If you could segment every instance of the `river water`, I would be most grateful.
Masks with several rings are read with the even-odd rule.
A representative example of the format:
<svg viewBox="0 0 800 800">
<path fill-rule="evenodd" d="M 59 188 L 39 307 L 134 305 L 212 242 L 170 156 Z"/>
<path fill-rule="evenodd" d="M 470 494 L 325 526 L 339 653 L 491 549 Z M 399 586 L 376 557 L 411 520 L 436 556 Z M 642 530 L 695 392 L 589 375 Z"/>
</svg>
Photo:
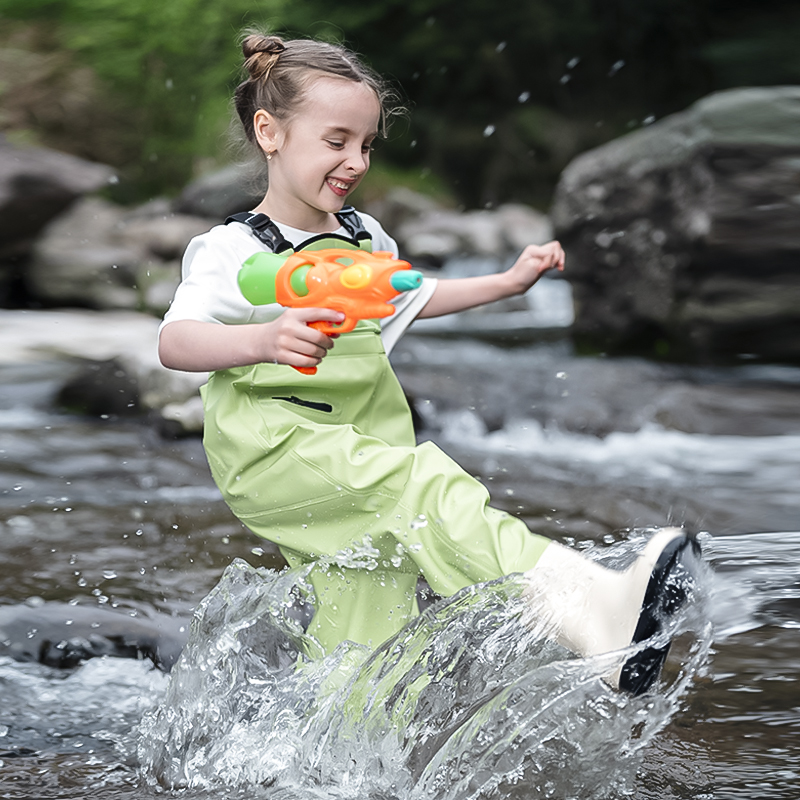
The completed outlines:
<svg viewBox="0 0 800 800">
<path fill-rule="evenodd" d="M 63 362 L 0 366 L 0 548 L 0 601 L 41 611 L 69 603 L 139 621 L 165 619 L 179 632 L 199 606 L 191 640 L 171 680 L 146 660 L 98 658 L 69 670 L 0 658 L 0 798 L 146 798 L 173 794 L 187 798 L 616 798 L 797 798 L 800 794 L 800 642 L 800 369 L 751 363 L 706 369 L 575 354 L 565 340 L 506 336 L 506 343 L 420 333 L 407 336 L 392 357 L 420 416 L 420 437 L 435 440 L 489 487 L 496 504 L 524 518 L 531 528 L 601 558 L 620 559 L 640 544 L 647 527 L 681 523 L 701 533 L 709 570 L 701 596 L 679 621 L 678 637 L 659 694 L 635 700 L 612 693 L 599 679 L 607 663 L 574 659 L 519 622 L 519 582 L 513 577 L 434 605 L 393 644 L 373 655 L 351 647 L 320 661 L 298 665 L 293 654 L 304 636 L 291 609 L 296 575 L 279 574 L 280 558 L 232 518 L 214 489 L 197 439 L 164 440 L 149 421 L 77 418 L 53 410 L 53 392 L 77 367 Z M 438 680 L 420 683 L 419 663 L 429 664 Z"/>
</svg>

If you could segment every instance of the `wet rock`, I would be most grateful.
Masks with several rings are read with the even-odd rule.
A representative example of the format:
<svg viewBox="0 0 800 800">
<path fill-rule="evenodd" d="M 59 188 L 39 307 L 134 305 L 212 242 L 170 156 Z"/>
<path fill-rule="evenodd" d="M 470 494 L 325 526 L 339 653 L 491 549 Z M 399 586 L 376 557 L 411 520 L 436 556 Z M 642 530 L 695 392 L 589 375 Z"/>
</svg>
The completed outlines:
<svg viewBox="0 0 800 800">
<path fill-rule="evenodd" d="M 175 202 L 174 209 L 177 213 L 209 218 L 222 222 L 229 215 L 251 209 L 263 199 L 266 188 L 262 175 L 262 170 L 258 164 L 230 165 L 201 177 L 189 184 Z"/>
<path fill-rule="evenodd" d="M 556 192 L 552 213 L 557 237 L 566 245 L 576 306 L 575 334 L 597 347 L 612 350 L 635 349 L 706 361 L 752 353 L 767 359 L 800 360 L 800 113 L 800 87 L 737 89 L 709 96 L 682 112 L 578 157 L 565 169 Z"/>
<path fill-rule="evenodd" d="M 402 222 L 394 232 L 401 250 L 413 258 L 436 259 L 443 260 L 452 255 L 480 255 L 494 257 L 501 257 L 518 251 L 528 244 L 542 244 L 552 238 L 552 229 L 547 217 L 531 208 L 518 204 L 502 205 L 496 210 L 474 210 L 463 212 L 445 209 L 426 210 Z"/>
<path fill-rule="evenodd" d="M 85 198 L 50 224 L 37 242 L 26 276 L 29 294 L 51 307 L 70 305 L 102 309 L 147 309 L 159 315 L 166 310 L 180 278 L 180 258 L 191 238 L 209 229 L 213 221 L 173 213 L 167 203 L 156 203 L 131 211 L 97 198 Z"/>
<path fill-rule="evenodd" d="M 95 415 L 108 414 L 155 413 L 160 417 L 162 409 L 173 404 L 169 420 L 182 419 L 174 410 L 197 397 L 199 387 L 207 380 L 206 374 L 173 371 L 162 367 L 157 356 L 157 334 L 159 321 L 151 316 L 136 312 L 75 310 L 45 311 L 0 310 L 0 363 L 9 364 L 42 360 L 68 360 L 76 362 L 76 371 L 61 391 L 60 402 L 75 410 Z M 192 412 L 190 403 L 184 419 L 192 432 L 197 430 L 197 414 Z"/>
<path fill-rule="evenodd" d="M 141 616 L 135 617 L 108 609 L 53 602 L 45 603 L 40 601 L 31 605 L 26 604 L 0 607 L 0 654 L 18 661 L 32 661 L 58 668 L 73 668 L 91 658 L 105 656 L 128 658 L 148 658 L 162 671 L 168 672 L 177 660 L 188 637 L 190 620 L 161 614 L 151 619 Z"/>
<path fill-rule="evenodd" d="M 131 416 L 139 413 L 140 400 L 137 380 L 114 358 L 104 361 L 87 362 L 72 379 L 62 386 L 57 395 L 58 404 L 70 411 L 92 416 Z"/>
<path fill-rule="evenodd" d="M 32 239 L 56 216 L 62 212 L 78 197 L 99 190 L 108 184 L 114 174 L 110 167 L 86 161 L 69 155 L 38 147 L 22 147 L 11 144 L 0 135 L 0 258 L 27 248 Z"/>
<path fill-rule="evenodd" d="M 387 231 L 397 232 L 403 224 L 442 209 L 442 206 L 430 197 L 402 186 L 389 189 L 382 197 L 371 201 L 363 209 L 380 221 Z"/>
</svg>

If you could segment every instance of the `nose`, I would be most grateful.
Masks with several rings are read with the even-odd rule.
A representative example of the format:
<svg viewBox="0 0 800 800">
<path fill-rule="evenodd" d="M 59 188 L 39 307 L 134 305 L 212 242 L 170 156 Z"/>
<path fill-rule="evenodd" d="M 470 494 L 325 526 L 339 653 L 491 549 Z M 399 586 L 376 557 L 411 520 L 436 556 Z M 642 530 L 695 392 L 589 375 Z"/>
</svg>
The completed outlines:
<svg viewBox="0 0 800 800">
<path fill-rule="evenodd" d="M 357 175 L 363 174 L 369 168 L 369 152 L 364 152 L 360 145 L 356 146 L 355 145 L 347 149 L 345 156 L 344 164 L 345 168 L 353 172 Z"/>
</svg>

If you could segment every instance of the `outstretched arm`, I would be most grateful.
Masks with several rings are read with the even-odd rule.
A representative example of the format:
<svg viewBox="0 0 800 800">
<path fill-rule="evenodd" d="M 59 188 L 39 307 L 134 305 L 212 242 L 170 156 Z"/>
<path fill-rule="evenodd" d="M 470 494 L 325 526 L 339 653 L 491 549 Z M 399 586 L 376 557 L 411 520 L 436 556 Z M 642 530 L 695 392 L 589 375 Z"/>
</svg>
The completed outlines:
<svg viewBox="0 0 800 800">
<path fill-rule="evenodd" d="M 554 241 L 541 246 L 531 245 L 526 247 L 511 268 L 504 272 L 490 275 L 459 279 L 439 280 L 433 295 L 419 315 L 419 319 L 446 315 L 524 293 L 546 272 L 553 269 L 563 272 L 565 258 L 563 250 L 558 242 Z"/>
<path fill-rule="evenodd" d="M 204 372 L 266 362 L 303 367 L 316 367 L 334 344 L 333 338 L 309 326 L 308 322 L 321 321 L 341 323 L 345 315 L 329 309 L 304 308 L 286 310 L 272 322 L 254 324 L 228 325 L 190 320 L 178 320 L 164 325 L 159 340 L 159 358 L 164 366 L 175 370 Z"/>
</svg>

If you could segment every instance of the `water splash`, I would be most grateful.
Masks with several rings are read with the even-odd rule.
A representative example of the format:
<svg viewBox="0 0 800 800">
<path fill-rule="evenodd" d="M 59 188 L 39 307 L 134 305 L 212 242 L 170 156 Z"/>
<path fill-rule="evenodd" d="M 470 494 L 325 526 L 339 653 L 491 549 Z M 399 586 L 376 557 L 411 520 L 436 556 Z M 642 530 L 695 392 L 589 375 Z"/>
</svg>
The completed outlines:
<svg viewBox="0 0 800 800">
<path fill-rule="evenodd" d="M 171 788 L 248 790 L 252 798 L 269 787 L 269 797 L 384 798 L 460 800 L 483 797 L 618 797 L 632 792 L 642 750 L 674 715 L 689 684 L 706 661 L 712 635 L 700 602 L 679 619 L 680 631 L 690 631 L 687 650 L 658 695 L 634 698 L 610 690 L 600 679 L 621 654 L 579 660 L 548 639 L 542 630 L 523 625 L 523 583 L 520 575 L 469 588 L 425 611 L 376 651 L 347 643 L 326 657 L 303 629 L 298 608 L 310 602 L 305 570 L 277 573 L 235 561 L 197 611 L 189 643 L 172 676 L 163 703 L 142 720 L 139 756 L 147 782 Z M 638 544 L 626 542 L 611 548 L 623 561 Z"/>
</svg>

